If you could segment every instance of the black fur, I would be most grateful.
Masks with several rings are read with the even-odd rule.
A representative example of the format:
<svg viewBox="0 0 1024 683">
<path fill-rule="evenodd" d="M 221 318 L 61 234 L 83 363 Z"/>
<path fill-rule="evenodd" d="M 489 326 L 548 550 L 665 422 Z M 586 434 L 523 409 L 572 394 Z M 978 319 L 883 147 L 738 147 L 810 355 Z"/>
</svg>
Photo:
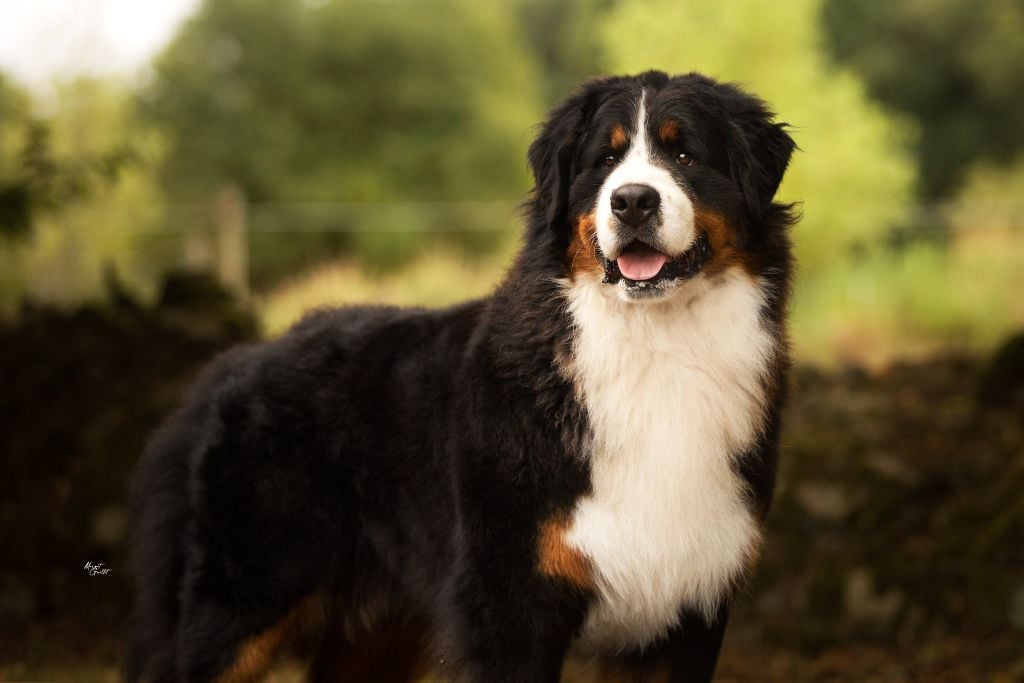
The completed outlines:
<svg viewBox="0 0 1024 683">
<path fill-rule="evenodd" d="M 412 623 L 428 629 L 431 660 L 442 676 L 475 681 L 555 681 L 592 596 L 537 571 L 538 528 L 589 490 L 587 416 L 563 367 L 572 354 L 572 328 L 556 278 L 565 278 L 571 218 L 591 209 L 604 173 L 599 166 L 608 127 L 634 106 L 641 88 L 647 88 L 653 109 L 669 109 L 682 120 L 700 167 L 681 178 L 706 205 L 735 219 L 745 249 L 758 255 L 760 275 L 773 285 L 764 315 L 778 333 L 779 351 L 771 380 L 770 426 L 742 467 L 760 516 L 767 512 L 772 490 L 786 362 L 784 320 L 790 267 L 787 208 L 770 203 L 794 146 L 761 102 L 735 88 L 694 74 L 675 78 L 652 71 L 639 76 L 592 81 L 554 110 L 528 153 L 536 179 L 522 251 L 493 296 L 440 311 L 375 307 L 323 311 L 309 316 L 281 338 L 227 352 L 208 369 L 185 404 L 154 437 L 139 466 L 134 486 L 134 564 L 138 587 L 127 676 L 130 681 L 210 681 L 230 666 L 244 643 L 280 623 L 304 597 L 322 595 L 329 615 L 343 620 L 373 606 L 377 628 Z M 670 666 L 672 680 L 709 680 L 725 625 L 725 609 L 712 625 L 686 613 L 671 638 L 619 659 L 640 677 L 653 666 Z M 374 629 L 347 631 L 348 643 L 333 641 L 340 629 L 328 628 L 302 636 L 317 654 L 314 676 L 331 668 L 323 663 Z"/>
</svg>

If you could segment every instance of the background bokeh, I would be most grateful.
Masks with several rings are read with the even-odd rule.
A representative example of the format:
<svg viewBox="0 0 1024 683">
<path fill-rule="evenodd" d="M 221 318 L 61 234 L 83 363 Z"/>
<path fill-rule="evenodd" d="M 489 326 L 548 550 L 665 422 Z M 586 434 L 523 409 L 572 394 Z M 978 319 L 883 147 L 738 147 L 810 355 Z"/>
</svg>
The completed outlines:
<svg viewBox="0 0 1024 683">
<path fill-rule="evenodd" d="M 819 0 L 700 2 L 696 0 L 174 0 L 150 16 L 120 0 L 45 1 L 45 31 L 25 6 L 0 6 L 0 181 L 0 534 L 0 680 L 115 680 L 130 589 L 125 562 L 126 482 L 147 434 L 175 403 L 202 362 L 232 343 L 280 332 L 312 306 L 382 301 L 435 307 L 487 293 L 516 249 L 520 203 L 531 186 L 524 153 L 545 111 L 588 76 L 656 68 L 676 73 L 694 70 L 741 83 L 770 101 L 799 144 L 779 198 L 799 204 L 803 219 L 793 232 L 800 264 L 793 309 L 796 393 L 788 414 L 785 459 L 765 563 L 743 598 L 724 653 L 722 680 L 1022 680 L 1024 673 L 1024 311 L 1024 5 L 1018 0 Z M 106 562 L 111 574 L 87 577 L 84 562 Z"/>
</svg>

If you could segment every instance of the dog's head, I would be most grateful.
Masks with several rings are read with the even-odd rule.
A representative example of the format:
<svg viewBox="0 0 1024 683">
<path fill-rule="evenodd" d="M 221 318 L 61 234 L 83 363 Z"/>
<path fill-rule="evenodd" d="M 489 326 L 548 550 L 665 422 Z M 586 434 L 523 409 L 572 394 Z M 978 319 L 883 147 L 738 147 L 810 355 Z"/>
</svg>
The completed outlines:
<svg viewBox="0 0 1024 683">
<path fill-rule="evenodd" d="M 757 275 L 760 249 L 771 240 L 764 233 L 779 228 L 773 199 L 795 144 L 762 101 L 731 84 L 718 83 L 697 73 L 674 77 L 652 71 L 633 77 L 613 77 L 590 82 L 553 110 L 528 154 L 536 181 L 532 205 L 534 231 L 546 232 L 564 255 L 565 275 L 574 281 L 582 279 L 602 282 L 609 293 L 629 302 L 665 299 L 693 279 L 738 267 Z"/>
</svg>

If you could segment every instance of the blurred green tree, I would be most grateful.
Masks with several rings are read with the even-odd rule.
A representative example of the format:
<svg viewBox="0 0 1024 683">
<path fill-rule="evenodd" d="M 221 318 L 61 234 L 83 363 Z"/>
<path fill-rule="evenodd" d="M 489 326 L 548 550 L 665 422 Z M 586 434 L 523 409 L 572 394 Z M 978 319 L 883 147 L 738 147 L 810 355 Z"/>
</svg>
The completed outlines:
<svg viewBox="0 0 1024 683">
<path fill-rule="evenodd" d="M 445 210 L 444 202 L 518 199 L 529 184 L 523 154 L 540 111 L 539 76 L 508 3 L 481 3 L 470 0 L 336 0 L 296 2 L 281 0 L 207 0 L 155 63 L 153 82 L 142 98 L 144 111 L 165 130 L 170 145 L 164 171 L 165 184 L 176 201 L 207 201 L 222 185 L 238 184 L 253 204 L 253 265 L 257 279 L 293 268 L 301 252 L 320 251 L 327 242 L 352 246 L 369 259 L 385 259 L 422 245 L 430 236 L 447 231 L 458 240 L 487 239 L 459 224 L 461 212 Z M 318 202 L 348 202 L 348 209 L 303 212 L 297 209 Z M 508 225 L 512 212 L 499 222 Z"/>
<path fill-rule="evenodd" d="M 547 0 L 514 0 L 525 37 L 531 51 L 542 66 L 545 102 L 552 104 L 564 97 L 584 80 L 605 72 L 605 55 L 598 28 L 614 0 L 562 0 L 558 2 Z"/>
<path fill-rule="evenodd" d="M 30 104 L 29 97 L 0 74 L 0 237 L 24 236 L 30 228 L 30 191 L 21 161 L 21 155 L 25 130 L 30 120 Z"/>
<path fill-rule="evenodd" d="M 727 3 L 668 0 L 622 0 L 606 18 L 603 35 L 612 70 L 633 72 L 652 67 L 679 73 L 696 70 L 720 79 L 739 81 L 776 107 L 781 120 L 791 123 L 793 135 L 800 149 L 793 159 L 779 194 L 783 200 L 801 202 L 803 218 L 797 228 L 797 251 L 803 273 L 808 276 L 847 256 L 853 247 L 879 241 L 904 214 L 912 192 L 914 169 L 908 154 L 900 153 L 901 126 L 868 99 L 862 83 L 852 72 L 833 69 L 821 53 L 822 33 L 819 20 L 820 0 L 792 0 L 786 3 L 765 3 L 754 0 L 733 0 Z M 643 40 L 621 40 L 623 36 L 643 36 Z"/>
<path fill-rule="evenodd" d="M 863 76 L 871 94 L 893 110 L 911 116 L 921 131 L 915 147 L 923 195 L 930 199 L 948 196 L 964 178 L 965 171 L 978 160 L 1006 164 L 1024 151 L 1024 126 L 1018 125 L 1024 106 L 1024 4 L 1018 0 L 979 0 L 971 3 L 958 0 L 826 0 L 822 15 L 828 50 L 838 63 L 850 67 Z"/>
<path fill-rule="evenodd" d="M 140 236 L 154 223 L 150 219 L 156 199 L 147 164 L 154 151 L 153 137 L 140 130 L 130 115 L 128 95 L 122 86 L 85 78 L 57 84 L 48 115 L 40 115 L 30 95 L 0 78 L 0 312 L 9 313 L 27 296 L 34 299 L 69 304 L 103 295 L 104 270 L 116 270 L 140 289 L 148 289 L 152 279 L 137 259 Z"/>
<path fill-rule="evenodd" d="M 135 154 L 130 145 L 122 141 L 103 150 L 58 155 L 52 140 L 52 121 L 33 115 L 31 98 L 0 75 L 0 236 L 11 238 L 27 238 L 33 226 L 34 217 L 47 212 L 54 212 L 98 189 L 100 185 L 113 182 L 126 165 L 135 160 Z"/>
</svg>

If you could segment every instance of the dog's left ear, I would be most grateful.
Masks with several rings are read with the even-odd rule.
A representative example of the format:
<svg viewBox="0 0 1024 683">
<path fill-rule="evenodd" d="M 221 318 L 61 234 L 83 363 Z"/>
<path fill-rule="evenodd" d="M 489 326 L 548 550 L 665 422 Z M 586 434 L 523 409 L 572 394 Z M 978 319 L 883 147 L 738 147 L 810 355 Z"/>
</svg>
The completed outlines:
<svg viewBox="0 0 1024 683">
<path fill-rule="evenodd" d="M 731 85 L 722 87 L 721 94 L 729 120 L 729 132 L 728 153 L 730 174 L 739 185 L 750 215 L 755 218 L 761 217 L 770 206 L 784 174 L 796 145 L 786 130 L 787 124 L 773 122 L 773 113 L 763 101 Z"/>
<path fill-rule="evenodd" d="M 546 227 L 558 236 L 567 236 L 568 208 L 569 189 L 575 169 L 576 151 L 585 133 L 585 126 L 591 115 L 596 94 L 592 87 L 585 87 L 558 105 L 551 111 L 538 136 L 531 145 L 528 152 L 528 158 L 535 180 L 532 205 L 535 215 L 543 220 Z"/>
</svg>

